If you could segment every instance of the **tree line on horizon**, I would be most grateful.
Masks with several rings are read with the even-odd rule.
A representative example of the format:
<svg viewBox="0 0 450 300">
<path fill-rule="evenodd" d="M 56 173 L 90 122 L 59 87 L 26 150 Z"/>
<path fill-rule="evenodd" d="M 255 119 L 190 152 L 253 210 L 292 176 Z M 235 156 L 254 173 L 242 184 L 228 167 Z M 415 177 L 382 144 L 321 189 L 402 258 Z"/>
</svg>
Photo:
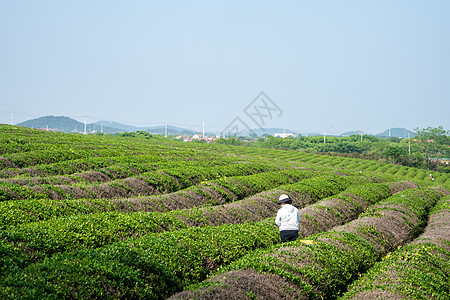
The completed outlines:
<svg viewBox="0 0 450 300">
<path fill-rule="evenodd" d="M 431 127 L 415 129 L 415 137 L 403 139 L 397 137 L 383 138 L 367 135 L 363 136 L 357 135 L 353 135 L 346 137 L 335 137 L 305 136 L 281 138 L 270 136 L 253 140 L 246 141 L 241 137 L 233 137 L 226 139 L 219 139 L 216 143 L 275 149 L 308 151 L 318 153 L 384 161 L 391 163 L 443 172 L 450 173 L 450 131 L 440 126 L 435 128 Z"/>
</svg>

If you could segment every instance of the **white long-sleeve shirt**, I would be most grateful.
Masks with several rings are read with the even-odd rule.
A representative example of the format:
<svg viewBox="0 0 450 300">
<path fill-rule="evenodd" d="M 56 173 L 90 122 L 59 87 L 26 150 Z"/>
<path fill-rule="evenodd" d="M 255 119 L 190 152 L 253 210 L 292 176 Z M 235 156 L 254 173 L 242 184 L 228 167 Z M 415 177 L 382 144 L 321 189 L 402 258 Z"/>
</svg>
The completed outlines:
<svg viewBox="0 0 450 300">
<path fill-rule="evenodd" d="M 278 226 L 280 231 L 285 230 L 299 230 L 299 220 L 300 216 L 299 212 L 297 208 L 289 204 L 285 204 L 278 210 L 275 222 Z"/>
</svg>

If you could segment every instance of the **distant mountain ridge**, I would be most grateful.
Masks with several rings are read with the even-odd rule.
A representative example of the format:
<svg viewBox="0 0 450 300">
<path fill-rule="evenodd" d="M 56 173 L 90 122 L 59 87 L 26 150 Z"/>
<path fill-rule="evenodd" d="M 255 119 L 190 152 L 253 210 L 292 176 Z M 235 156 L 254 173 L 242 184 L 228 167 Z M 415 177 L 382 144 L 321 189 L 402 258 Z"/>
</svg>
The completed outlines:
<svg viewBox="0 0 450 300">
<path fill-rule="evenodd" d="M 166 134 L 166 126 L 162 125 L 150 127 L 139 127 L 131 125 L 125 125 L 120 123 L 109 121 L 99 121 L 93 124 L 102 125 L 109 125 L 107 126 L 120 130 L 123 132 L 146 131 L 155 134 Z M 188 135 L 195 134 L 198 132 L 192 130 L 171 125 L 167 125 L 167 134 L 171 135 L 175 134 L 179 134 Z"/>
<path fill-rule="evenodd" d="M 98 126 L 106 126 L 112 128 L 117 129 L 124 132 L 131 132 L 141 130 L 140 128 L 135 126 L 129 125 L 127 125 L 111 121 L 99 121 L 94 123 L 92 123 Z"/>
<path fill-rule="evenodd" d="M 340 136 L 344 136 L 345 138 L 345 136 L 358 135 L 371 135 L 367 133 L 366 133 L 361 130 L 357 130 L 359 131 L 351 131 L 340 134 Z"/>
<path fill-rule="evenodd" d="M 17 124 L 18 126 L 22 126 L 30 128 L 40 129 L 44 129 L 60 131 L 68 133 L 71 132 L 84 132 L 85 128 L 84 129 L 85 124 L 65 116 L 45 116 L 34 119 L 25 121 Z M 118 130 L 119 129 L 93 124 L 86 124 L 86 132 L 90 133 L 95 132 L 113 133 L 122 132 Z"/>
<path fill-rule="evenodd" d="M 17 124 L 18 126 L 22 126 L 30 128 L 51 130 L 60 131 L 68 133 L 73 132 L 84 133 L 85 127 L 84 129 L 85 124 L 65 116 L 45 116 L 34 119 L 25 121 Z M 109 134 L 126 132 L 141 131 L 147 131 L 154 134 L 166 134 L 166 126 L 142 127 L 138 127 L 130 125 L 125 125 L 120 123 L 109 121 L 98 121 L 98 122 L 86 124 L 86 133 L 100 132 Z M 176 127 L 177 126 L 167 125 L 167 135 L 181 134 L 190 135 L 198 132 L 188 129 Z"/>
<path fill-rule="evenodd" d="M 417 135 L 413 132 L 404 128 L 390 128 L 381 133 L 374 135 L 377 137 L 387 138 L 390 137 L 396 137 L 404 139 L 410 137 L 412 138 L 416 136 Z"/>
<path fill-rule="evenodd" d="M 256 128 L 249 131 L 244 132 L 244 136 L 245 135 L 249 136 L 252 132 L 258 135 L 258 136 L 271 135 L 273 136 L 274 134 L 279 133 L 292 133 L 297 135 L 297 133 L 291 130 L 280 128 Z"/>
<path fill-rule="evenodd" d="M 198 131 L 171 125 L 164 125 L 149 127 L 139 127 L 131 125 L 127 125 L 111 121 L 96 121 L 98 122 L 86 124 L 86 133 L 101 132 L 109 134 L 125 132 L 144 131 L 154 134 L 165 134 L 167 129 L 167 135 L 192 135 L 202 133 Z M 32 128 L 54 130 L 65 132 L 84 132 L 84 123 L 75 120 L 65 116 L 45 116 L 19 123 L 16 125 Z M 300 135 L 309 136 L 317 135 L 319 136 L 324 135 L 319 133 L 312 133 L 304 134 L 287 129 L 279 128 L 255 128 L 250 131 L 244 132 L 244 135 L 249 135 L 253 132 L 259 136 L 273 135 L 276 133 L 293 133 L 298 136 Z M 415 133 L 404 128 L 390 128 L 381 133 L 376 134 L 375 137 L 387 138 L 392 137 L 407 138 L 409 132 L 409 137 L 414 137 Z M 365 135 L 374 135 L 366 133 L 361 130 L 345 132 L 336 136 Z M 208 131 L 205 135 L 214 135 L 222 132 L 214 132 Z"/>
</svg>

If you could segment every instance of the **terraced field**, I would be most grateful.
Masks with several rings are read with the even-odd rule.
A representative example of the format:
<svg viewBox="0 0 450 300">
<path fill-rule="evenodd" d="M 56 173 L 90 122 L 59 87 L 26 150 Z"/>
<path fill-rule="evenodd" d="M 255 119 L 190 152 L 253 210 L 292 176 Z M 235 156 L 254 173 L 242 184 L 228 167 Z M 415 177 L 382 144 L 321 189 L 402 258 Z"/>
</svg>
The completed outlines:
<svg viewBox="0 0 450 300">
<path fill-rule="evenodd" d="M 436 180 L 432 182 L 424 170 L 355 159 L 317 155 L 301 152 L 176 142 L 160 138 L 130 138 L 101 135 L 72 135 L 46 132 L 5 125 L 0 125 L 0 298 L 11 299 L 121 298 L 130 299 L 278 299 L 282 298 L 319 299 L 368 299 L 391 294 L 399 298 L 449 299 L 449 292 L 450 210 L 449 205 L 450 175 L 433 173 Z M 301 214 L 299 240 L 281 245 L 274 218 L 278 209 L 276 201 L 282 193 L 290 195 Z"/>
</svg>

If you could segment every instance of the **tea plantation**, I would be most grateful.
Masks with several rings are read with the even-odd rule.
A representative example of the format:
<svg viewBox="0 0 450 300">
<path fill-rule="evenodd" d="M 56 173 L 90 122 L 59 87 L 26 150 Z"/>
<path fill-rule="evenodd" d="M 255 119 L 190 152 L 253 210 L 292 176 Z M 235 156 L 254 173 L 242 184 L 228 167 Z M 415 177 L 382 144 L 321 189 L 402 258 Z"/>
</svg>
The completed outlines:
<svg viewBox="0 0 450 300">
<path fill-rule="evenodd" d="M 373 299 L 387 297 L 402 299 L 450 299 L 450 175 L 434 172 L 432 182 L 428 171 L 373 161 L 320 155 L 305 152 L 244 147 L 227 145 L 177 142 L 159 137 L 124 137 L 104 135 L 75 135 L 42 131 L 0 124 L 0 299 Z M 278 208 L 277 201 L 280 194 L 289 194 L 300 213 L 299 240 L 282 244 L 274 221 Z"/>
</svg>

